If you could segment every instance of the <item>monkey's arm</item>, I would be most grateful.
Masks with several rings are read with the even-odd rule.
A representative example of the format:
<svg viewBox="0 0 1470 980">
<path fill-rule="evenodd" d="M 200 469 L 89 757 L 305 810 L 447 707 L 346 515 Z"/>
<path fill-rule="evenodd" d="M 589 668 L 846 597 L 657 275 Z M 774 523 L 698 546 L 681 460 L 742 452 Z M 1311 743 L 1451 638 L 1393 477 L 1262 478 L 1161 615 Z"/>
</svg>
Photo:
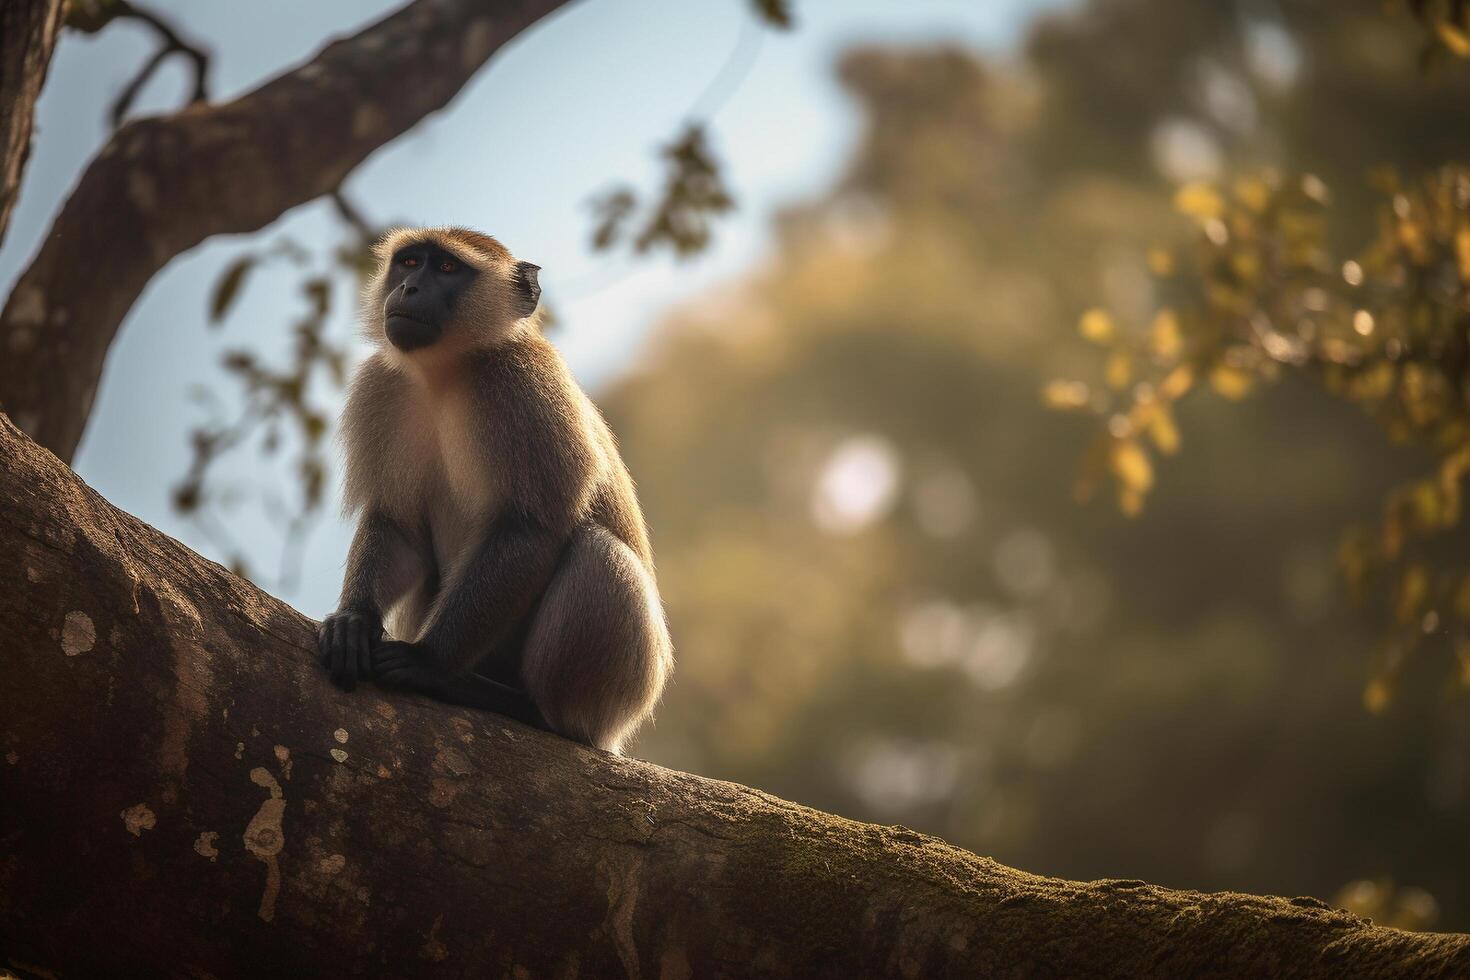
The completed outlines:
<svg viewBox="0 0 1470 980">
<path fill-rule="evenodd" d="M 353 690 L 358 679 L 372 676 L 371 647 L 382 637 L 382 613 L 426 574 L 422 560 L 400 527 L 381 512 L 367 511 L 361 518 L 351 546 L 338 610 L 324 619 L 319 634 L 320 662 L 329 671 L 333 683 L 345 690 Z"/>
</svg>

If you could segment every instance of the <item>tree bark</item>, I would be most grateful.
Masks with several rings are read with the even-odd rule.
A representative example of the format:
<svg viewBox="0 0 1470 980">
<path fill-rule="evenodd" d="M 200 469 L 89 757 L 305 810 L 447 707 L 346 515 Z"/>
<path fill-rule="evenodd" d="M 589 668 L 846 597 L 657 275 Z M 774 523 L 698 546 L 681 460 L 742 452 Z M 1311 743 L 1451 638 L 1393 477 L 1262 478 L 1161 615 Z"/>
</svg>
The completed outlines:
<svg viewBox="0 0 1470 980">
<path fill-rule="evenodd" d="M 37 441 L 70 462 L 83 432 L 107 352 L 124 317 L 151 278 L 173 258 L 213 235 L 257 231 L 290 209 L 332 191 L 364 158 L 446 104 L 501 45 L 569 0 L 418 0 L 353 37 L 329 44 L 314 60 L 225 105 L 195 104 L 169 116 L 140 119 L 122 127 L 86 170 L 29 268 L 21 275 L 0 316 L 0 406 Z"/>
<path fill-rule="evenodd" d="M 6 0 L 0 7 L 0 244 L 4 239 L 30 150 L 35 104 L 40 95 L 62 19 L 62 0 Z"/>
<path fill-rule="evenodd" d="M 1470 936 L 1383 929 L 1317 901 L 1174 891 L 1135 881 L 1070 882 L 1024 874 L 905 828 L 861 825 L 749 789 L 599 752 L 489 715 L 368 688 L 347 695 L 331 687 L 315 664 L 313 622 L 104 501 L 0 414 L 0 636 L 7 682 L 0 688 L 0 961 L 23 974 L 67 976 L 326 976 L 701 977 L 1146 977 L 1445 978 L 1470 975 Z"/>
</svg>

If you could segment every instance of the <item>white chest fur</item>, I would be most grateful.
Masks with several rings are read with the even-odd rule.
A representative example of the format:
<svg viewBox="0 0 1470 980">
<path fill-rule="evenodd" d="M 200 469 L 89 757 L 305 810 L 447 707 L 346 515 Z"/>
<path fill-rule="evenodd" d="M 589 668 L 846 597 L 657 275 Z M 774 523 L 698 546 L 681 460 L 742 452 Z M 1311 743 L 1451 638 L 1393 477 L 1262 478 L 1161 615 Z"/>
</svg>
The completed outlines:
<svg viewBox="0 0 1470 980">
<path fill-rule="evenodd" d="M 466 543 L 481 540 L 484 528 L 495 516 L 498 500 L 495 462 L 490 455 L 486 420 L 478 416 L 469 392 L 455 388 L 438 391 L 418 387 L 408 399 L 398 423 L 397 450 L 383 463 L 393 471 L 393 479 L 387 482 L 393 499 L 382 502 L 406 527 L 428 530 L 442 578 L 451 574 L 463 558 L 461 550 Z"/>
</svg>

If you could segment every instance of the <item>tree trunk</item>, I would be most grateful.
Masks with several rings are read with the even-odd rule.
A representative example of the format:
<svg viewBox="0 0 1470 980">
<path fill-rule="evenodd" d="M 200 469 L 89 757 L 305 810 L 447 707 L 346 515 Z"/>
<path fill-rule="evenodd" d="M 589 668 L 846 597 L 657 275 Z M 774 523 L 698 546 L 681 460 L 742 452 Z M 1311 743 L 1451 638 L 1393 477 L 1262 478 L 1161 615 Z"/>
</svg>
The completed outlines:
<svg viewBox="0 0 1470 980">
<path fill-rule="evenodd" d="M 172 115 L 134 121 L 121 128 L 87 168 L 29 268 L 22 274 L 0 315 L 0 406 L 37 441 L 69 462 L 83 433 L 107 352 L 122 321 L 151 278 L 176 256 L 214 235 L 257 231 L 294 207 L 332 191 L 364 158 L 446 104 L 498 48 L 569 0 L 417 0 L 357 35 L 328 45 L 314 60 L 225 105 L 192 105 Z"/>
<path fill-rule="evenodd" d="M 1470 976 L 1470 936 L 1410 933 L 1382 928 L 1313 900 L 1172 891 L 1135 881 L 1068 882 L 1025 874 L 904 828 L 856 824 L 748 789 L 598 752 L 487 714 L 366 688 L 347 695 L 331 687 L 315 664 L 313 622 L 104 501 L 0 415 L 0 632 L 7 681 L 0 688 L 0 959 L 18 972 L 48 976 L 311 976 L 718 977 L 1437 977 Z"/>
<path fill-rule="evenodd" d="M 0 240 L 2 244 L 19 190 L 30 149 L 35 104 L 41 91 L 62 20 L 62 0 L 5 0 L 0 6 Z"/>
</svg>

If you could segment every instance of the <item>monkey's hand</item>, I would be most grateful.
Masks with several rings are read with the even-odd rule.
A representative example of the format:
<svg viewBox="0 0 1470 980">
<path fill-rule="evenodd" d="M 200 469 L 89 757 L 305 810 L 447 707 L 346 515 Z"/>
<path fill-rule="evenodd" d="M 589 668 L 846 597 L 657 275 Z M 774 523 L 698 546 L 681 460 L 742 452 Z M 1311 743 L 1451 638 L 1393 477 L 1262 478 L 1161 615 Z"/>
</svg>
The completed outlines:
<svg viewBox="0 0 1470 980">
<path fill-rule="evenodd" d="M 325 618 L 319 631 L 319 661 L 328 672 L 333 683 L 345 691 L 354 690 L 358 680 L 371 678 L 373 674 L 371 658 L 372 646 L 380 641 L 383 628 L 381 618 L 372 610 L 343 608 Z"/>
<path fill-rule="evenodd" d="M 416 643 L 392 640 L 384 640 L 373 645 L 371 653 L 371 665 L 372 677 L 379 686 L 418 693 L 441 699 L 445 698 L 445 679 L 438 669 L 429 662 L 427 652 Z"/>
</svg>

